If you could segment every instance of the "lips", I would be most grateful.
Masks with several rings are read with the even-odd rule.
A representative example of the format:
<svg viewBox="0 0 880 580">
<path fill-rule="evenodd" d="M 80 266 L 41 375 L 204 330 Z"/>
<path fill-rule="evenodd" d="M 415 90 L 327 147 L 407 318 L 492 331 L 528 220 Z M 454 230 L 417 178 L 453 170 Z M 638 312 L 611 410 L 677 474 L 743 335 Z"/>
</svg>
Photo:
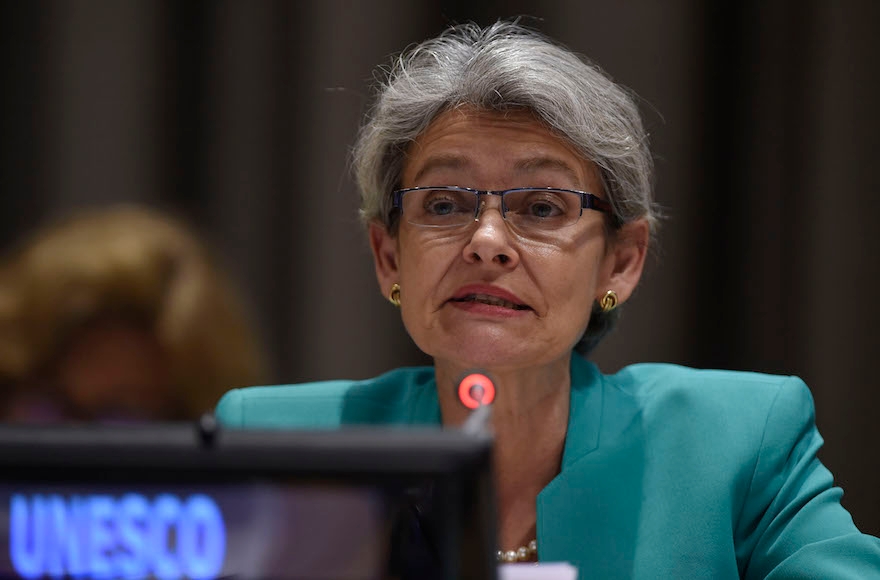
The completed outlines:
<svg viewBox="0 0 880 580">
<path fill-rule="evenodd" d="M 531 308 L 515 295 L 505 290 L 498 288 L 479 285 L 481 286 L 469 286 L 459 289 L 449 301 L 460 303 L 475 303 L 504 308 L 512 310 L 531 310 Z"/>
<path fill-rule="evenodd" d="M 527 305 L 519 304 L 486 294 L 470 294 L 461 298 L 453 298 L 452 302 L 470 302 L 481 303 L 493 306 L 497 306 L 517 310 L 526 310 L 530 309 Z"/>
</svg>

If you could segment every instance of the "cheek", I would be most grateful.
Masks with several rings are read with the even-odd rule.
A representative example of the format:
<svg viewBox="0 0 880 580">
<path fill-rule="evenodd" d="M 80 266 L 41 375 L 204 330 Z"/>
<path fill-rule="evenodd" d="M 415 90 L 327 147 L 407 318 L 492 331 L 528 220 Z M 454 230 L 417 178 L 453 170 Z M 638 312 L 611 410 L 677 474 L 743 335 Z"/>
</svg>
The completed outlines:
<svg viewBox="0 0 880 580">
<path fill-rule="evenodd" d="M 583 248 L 566 256 L 560 255 L 554 260 L 547 259 L 537 266 L 533 276 L 541 286 L 556 327 L 567 329 L 565 334 L 577 334 L 575 341 L 579 339 L 589 322 L 595 297 L 600 292 L 599 283 L 602 264 L 601 253 L 594 251 L 587 251 Z"/>
<path fill-rule="evenodd" d="M 426 254 L 413 253 L 401 255 L 399 275 L 399 281 L 401 288 L 401 298 L 400 313 L 404 324 L 411 335 L 414 330 L 427 324 L 426 318 L 436 309 L 435 304 L 438 300 L 436 290 L 442 279 L 442 271 L 439 267 L 439 263 Z"/>
<path fill-rule="evenodd" d="M 591 284 L 587 276 L 581 276 L 581 280 L 574 280 L 564 289 L 559 290 L 561 308 L 556 310 L 557 317 L 561 319 L 560 324 L 586 329 L 591 315 L 595 286 Z"/>
<path fill-rule="evenodd" d="M 413 236 L 409 241 L 402 242 L 399 256 L 400 282 L 402 289 L 402 293 L 407 292 L 412 294 L 413 299 L 424 298 L 426 292 L 435 289 L 449 270 L 456 257 L 460 255 L 461 249 L 460 244 L 455 244 L 449 241 L 423 240 Z"/>
<path fill-rule="evenodd" d="M 524 254 L 524 264 L 533 271 L 533 276 L 539 284 L 556 295 L 558 299 L 577 301 L 581 294 L 596 286 L 601 275 L 602 261 L 602 249 L 599 244 L 589 242 L 580 246 L 535 249 Z"/>
<path fill-rule="evenodd" d="M 447 276 L 461 254 L 462 246 L 460 241 L 448 239 L 425 239 L 413 235 L 401 239 L 400 267 L 401 303 L 400 312 L 402 321 L 408 333 L 420 349 L 430 354 L 433 336 L 441 322 L 439 317 L 444 303 L 454 284 Z"/>
</svg>

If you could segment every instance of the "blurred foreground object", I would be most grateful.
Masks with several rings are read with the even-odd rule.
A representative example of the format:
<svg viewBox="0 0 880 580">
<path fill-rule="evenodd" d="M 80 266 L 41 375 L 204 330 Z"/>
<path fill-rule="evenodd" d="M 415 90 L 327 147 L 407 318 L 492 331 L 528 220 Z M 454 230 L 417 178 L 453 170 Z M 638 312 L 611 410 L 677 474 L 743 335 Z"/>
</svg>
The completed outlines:
<svg viewBox="0 0 880 580">
<path fill-rule="evenodd" d="M 265 359 L 255 332 L 227 278 L 212 263 L 205 248 L 188 228 L 167 216 L 151 210 L 129 206 L 81 212 L 35 233 L 0 263 L 0 417 L 8 421 L 41 422 L 72 420 L 136 421 L 193 419 L 212 407 L 221 394 L 231 386 L 259 383 L 267 378 Z"/>
</svg>

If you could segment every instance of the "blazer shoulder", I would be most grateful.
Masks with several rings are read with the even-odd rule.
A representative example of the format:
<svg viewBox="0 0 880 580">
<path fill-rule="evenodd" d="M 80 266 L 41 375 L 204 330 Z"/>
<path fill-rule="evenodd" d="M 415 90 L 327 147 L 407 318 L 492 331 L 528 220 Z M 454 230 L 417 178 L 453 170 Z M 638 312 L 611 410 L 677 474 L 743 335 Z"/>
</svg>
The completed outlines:
<svg viewBox="0 0 880 580">
<path fill-rule="evenodd" d="M 355 385 L 357 381 L 343 380 L 337 380 L 289 385 L 258 386 L 234 389 L 225 393 L 216 406 L 215 415 L 220 423 L 225 427 L 238 428 L 330 427 L 338 423 L 341 404 L 346 393 Z"/>
<path fill-rule="evenodd" d="M 814 417 L 813 399 L 806 384 L 799 377 L 739 371 L 696 369 L 677 365 L 647 363 L 629 366 L 606 378 L 611 385 L 629 394 L 636 399 L 646 419 L 654 417 L 661 421 L 670 421 L 674 417 L 688 418 L 689 422 L 701 416 L 707 424 L 729 425 L 732 430 L 751 429 L 762 431 L 772 408 L 795 421 L 812 421 Z"/>
<path fill-rule="evenodd" d="M 232 428 L 333 428 L 349 423 L 358 424 L 393 422 L 406 414 L 415 401 L 434 389 L 425 388 L 433 384 L 433 371 L 426 368 L 405 368 L 395 370 L 375 378 L 363 380 L 335 380 L 286 385 L 258 386 L 230 390 L 222 397 L 216 406 L 215 415 L 222 425 Z"/>
<path fill-rule="evenodd" d="M 803 381 L 796 376 L 767 374 L 756 372 L 704 369 L 699 369 L 670 364 L 652 363 L 642 363 L 626 367 L 619 372 L 606 378 L 615 386 L 638 397 L 692 396 L 699 398 L 735 399 L 748 395 L 763 395 L 770 403 L 775 399 L 781 389 L 791 389 L 809 397 L 809 390 Z"/>
</svg>

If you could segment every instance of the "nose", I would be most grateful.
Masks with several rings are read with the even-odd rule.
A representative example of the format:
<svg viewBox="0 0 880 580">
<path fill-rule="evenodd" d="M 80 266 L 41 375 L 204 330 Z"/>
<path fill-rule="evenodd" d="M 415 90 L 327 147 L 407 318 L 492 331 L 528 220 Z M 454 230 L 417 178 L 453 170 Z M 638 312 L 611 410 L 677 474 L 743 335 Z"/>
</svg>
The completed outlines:
<svg viewBox="0 0 880 580">
<path fill-rule="evenodd" d="M 497 265 L 509 269 L 513 268 L 519 263 L 519 254 L 513 242 L 512 234 L 501 214 L 501 198 L 490 199 L 482 199 L 476 221 L 476 226 L 463 250 L 463 257 L 467 263 L 484 263 Z"/>
</svg>

